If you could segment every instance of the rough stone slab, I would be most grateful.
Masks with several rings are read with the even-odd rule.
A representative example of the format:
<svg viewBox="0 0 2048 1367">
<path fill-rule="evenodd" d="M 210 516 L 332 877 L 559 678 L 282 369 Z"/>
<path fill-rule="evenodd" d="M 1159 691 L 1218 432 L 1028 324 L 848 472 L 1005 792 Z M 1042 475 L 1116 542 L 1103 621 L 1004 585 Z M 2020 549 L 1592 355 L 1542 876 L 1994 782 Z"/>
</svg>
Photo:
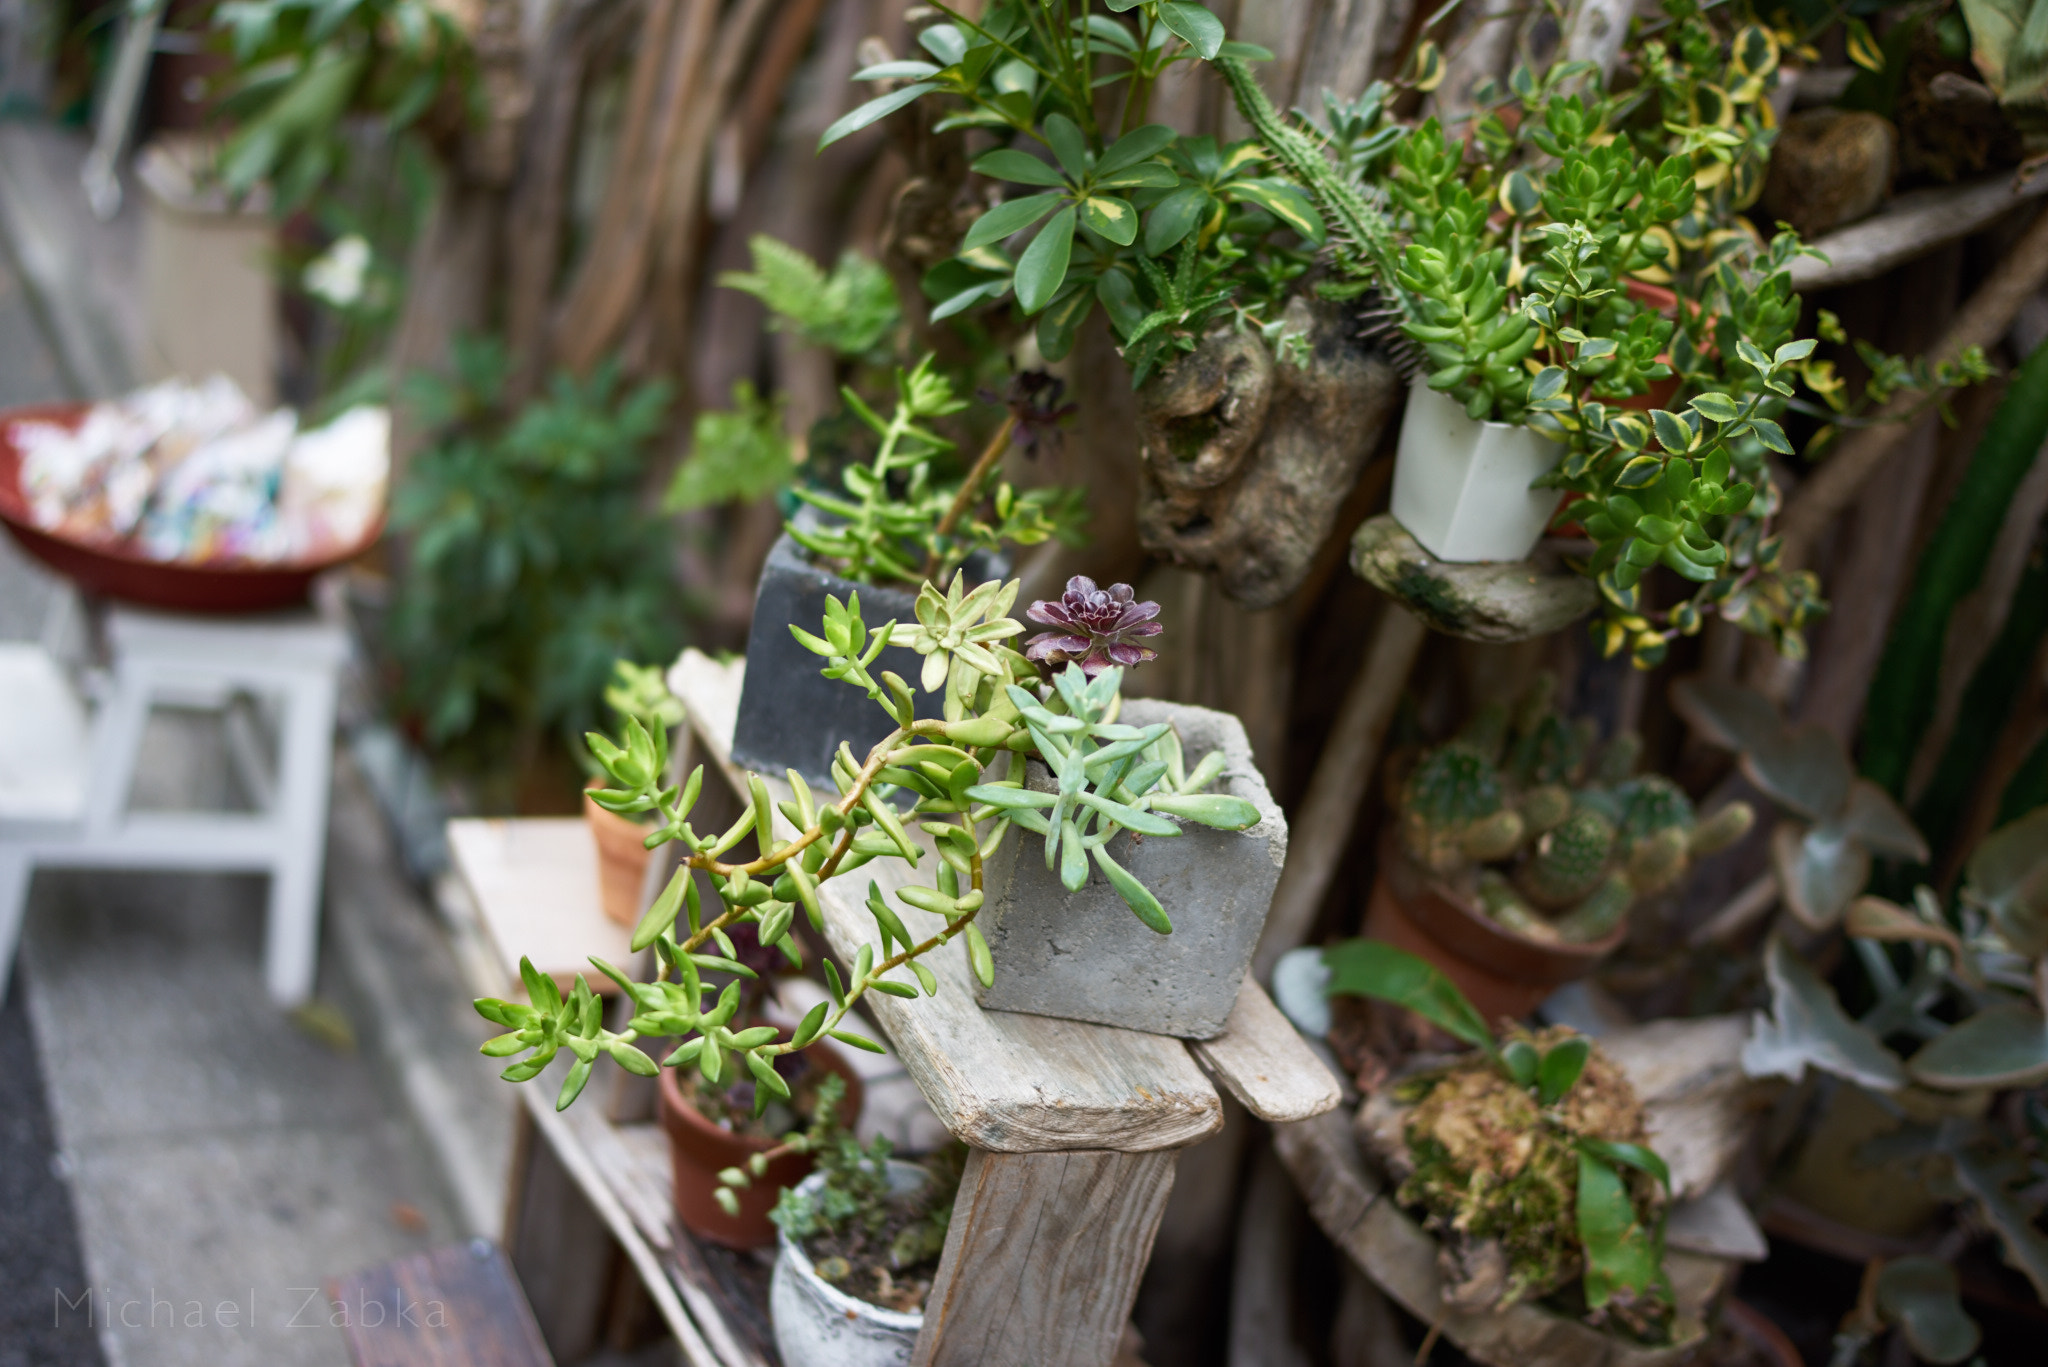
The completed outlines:
<svg viewBox="0 0 2048 1367">
<path fill-rule="evenodd" d="M 985 1011 L 976 1004 L 964 943 L 955 942 L 924 958 L 941 985 L 937 996 L 905 1000 L 874 993 L 861 1006 L 889 1037 L 930 1106 L 954 1135 L 977 1148 L 1006 1152 L 1173 1149 L 1196 1142 L 1222 1128 L 1221 1097 L 1178 1039 L 1017 1013 Z M 742 785 L 745 776 L 730 763 L 731 727 L 746 663 L 721 664 L 691 649 L 668 674 L 670 687 L 687 707 L 699 740 L 731 782 Z M 827 943 L 847 961 L 874 935 L 874 921 L 863 906 L 868 878 L 850 876 L 821 886 Z M 865 867 L 885 895 L 929 873 L 911 871 L 899 860 L 886 860 Z M 932 914 L 902 906 L 900 914 L 913 935 L 928 936 L 944 924 Z M 790 796 L 786 783 L 763 776 L 775 799 Z M 794 831 L 778 813 L 778 834 L 787 837 Z"/>
<path fill-rule="evenodd" d="M 1241 985 L 1237 1001 L 1223 1032 L 1213 1039 L 1192 1043 L 1190 1049 L 1205 1068 L 1259 1119 L 1275 1123 L 1301 1121 L 1334 1110 L 1343 1098 L 1339 1081 L 1256 982 L 1248 975 Z"/>
<path fill-rule="evenodd" d="M 1230 714 L 1179 704 L 1133 698 L 1126 702 L 1119 720 L 1131 725 L 1174 724 L 1190 768 L 1218 749 L 1227 759 L 1218 789 L 1255 804 L 1262 820 L 1246 832 L 1225 831 L 1177 819 L 1179 837 L 1145 837 L 1125 830 L 1109 842 L 1108 854 L 1157 896 L 1175 929 L 1164 936 L 1143 925 L 1091 861 L 1089 882 L 1070 893 L 1045 863 L 1043 838 L 1015 827 L 983 867 L 987 904 L 979 919 L 998 967 L 995 983 L 977 994 L 983 1006 L 1199 1039 L 1218 1036 L 1229 1019 L 1286 857 L 1287 823 L 1254 764 L 1243 726 Z M 1032 785 L 1053 792 L 1052 777 L 1041 765 L 1031 765 Z"/>
<path fill-rule="evenodd" d="M 1540 550 L 1531 561 L 1464 564 L 1439 561 L 1388 513 L 1366 521 L 1352 537 L 1351 565 L 1356 573 L 1394 598 L 1433 630 L 1482 642 L 1505 643 L 1551 634 L 1592 612 L 1599 602 L 1595 585 Z"/>
</svg>

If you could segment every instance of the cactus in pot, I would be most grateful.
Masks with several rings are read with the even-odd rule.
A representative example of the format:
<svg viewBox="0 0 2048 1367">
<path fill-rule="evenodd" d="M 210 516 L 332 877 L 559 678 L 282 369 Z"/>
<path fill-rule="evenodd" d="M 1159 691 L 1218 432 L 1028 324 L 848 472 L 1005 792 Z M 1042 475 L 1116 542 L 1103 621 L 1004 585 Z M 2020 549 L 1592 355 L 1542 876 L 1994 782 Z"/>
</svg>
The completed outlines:
<svg viewBox="0 0 2048 1367">
<path fill-rule="evenodd" d="M 1747 832 L 1755 816 L 1746 803 L 1730 803 L 1703 821 L 1682 789 L 1661 775 L 1633 773 L 1640 746 L 1627 732 L 1597 746 L 1589 723 L 1564 717 L 1555 709 L 1555 680 L 1544 674 L 1513 707 L 1483 710 L 1459 737 L 1422 754 L 1400 790 L 1396 826 L 1401 850 L 1419 867 L 1475 903 L 1497 924 L 1527 938 L 1556 943 L 1588 944 L 1612 933 L 1638 899 L 1680 885 L 1696 860 L 1724 848 Z"/>
</svg>

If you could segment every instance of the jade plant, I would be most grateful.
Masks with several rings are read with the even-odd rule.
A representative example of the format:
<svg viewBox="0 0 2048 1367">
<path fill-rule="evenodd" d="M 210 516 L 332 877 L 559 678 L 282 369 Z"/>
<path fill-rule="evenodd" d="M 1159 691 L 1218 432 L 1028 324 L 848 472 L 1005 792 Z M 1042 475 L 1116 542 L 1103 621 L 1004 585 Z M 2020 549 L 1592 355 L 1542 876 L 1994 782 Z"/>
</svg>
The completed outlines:
<svg viewBox="0 0 2048 1367">
<path fill-rule="evenodd" d="M 1400 1182 L 1394 1199 L 1416 1211 L 1444 1243 L 1448 1303 L 1467 1310 L 1502 1309 L 1539 1301 L 1635 1338 L 1655 1342 L 1668 1338 L 1673 1316 L 1672 1290 L 1664 1270 L 1664 1215 L 1670 1199 L 1670 1169 L 1648 1145 L 1643 1108 L 1627 1078 L 1590 1039 L 1558 1026 L 1534 1032 L 1512 1025 L 1500 1039 L 1451 981 L 1425 961 L 1376 940 L 1352 940 L 1325 950 L 1329 994 L 1372 997 L 1409 1009 L 1475 1051 L 1451 1063 L 1409 1075 L 1370 1100 L 1360 1122 L 1363 1135 Z"/>
<path fill-rule="evenodd" d="M 1634 773 L 1639 743 L 1627 734 L 1599 747 L 1589 722 L 1568 720 L 1553 710 L 1554 678 L 1544 674 L 1510 711 L 1498 705 L 1481 711 L 1458 737 L 1421 755 L 1400 788 L 1395 825 L 1403 850 L 1418 866 L 1473 900 L 1503 927 L 1532 938 L 1578 944 L 1602 939 L 1618 926 L 1638 898 L 1672 889 L 1686 877 L 1694 860 L 1721 850 L 1747 833 L 1754 815 L 1746 803 L 1730 803 L 1701 820 L 1685 792 L 1662 775 Z"/>
<path fill-rule="evenodd" d="M 1856 899 L 1842 919 L 1871 1004 L 1852 1017 L 1830 985 L 1778 936 L 1765 954 L 1772 1005 L 1757 1016 L 1742 1062 L 1752 1075 L 1800 1078 L 1809 1066 L 1879 1094 L 1914 1087 L 1949 1093 L 2006 1093 L 2010 1104 L 1957 1112 L 1931 1122 L 1912 1120 L 1864 1147 L 1863 1159 L 1914 1163 L 1937 1196 L 1961 1202 L 1997 1238 L 2006 1262 L 2027 1276 L 2041 1300 L 2048 1303 L 2048 1235 L 2040 1224 L 2048 1165 L 2048 1109 L 2041 1088 L 2048 1080 L 2048 806 L 1998 828 L 1971 851 L 1957 895 L 1948 899 L 1923 883 L 1905 905 L 1869 895 Z M 1951 1343 L 1974 1337 L 1973 1327 L 1946 1335 Z"/>
<path fill-rule="evenodd" d="M 1124 668 L 1114 665 L 1091 676 L 1071 663 L 1044 679 L 1032 661 L 1003 643 L 1024 629 L 1006 616 L 1019 585 L 986 583 L 966 592 L 957 578 L 945 594 L 925 583 L 917 623 L 865 625 L 857 598 L 828 598 L 820 636 L 791 625 L 796 640 L 825 659 L 824 676 L 862 688 L 896 726 L 862 758 L 842 741 L 831 771 L 836 797 L 820 797 L 794 769 L 787 773 L 788 796 L 777 800 L 760 774 L 749 774 L 746 810 L 724 833 L 700 832 L 690 822 L 705 777 L 700 765 L 681 783 L 670 782 L 666 730 L 629 715 L 620 742 L 592 732 L 586 740 L 611 785 L 590 794 L 607 811 L 653 819 L 646 846 L 682 845 L 681 865 L 632 933 L 633 949 L 656 951 L 654 977 L 643 983 L 595 957 L 592 965 L 617 983 L 634 1012 L 620 1031 L 606 1028 L 602 1005 L 581 974 L 568 994 L 522 959 L 528 1002 L 479 999 L 476 1010 L 508 1031 L 483 1046 L 490 1057 L 520 1056 L 501 1076 L 517 1083 L 535 1078 L 565 1049 L 574 1059 L 556 1100 L 563 1109 L 581 1093 L 600 1054 L 637 1074 L 694 1065 L 710 1085 L 743 1068 L 757 1080 L 756 1107 L 789 1094 L 772 1060 L 828 1036 L 862 1050 L 881 1047 L 845 1027 L 846 1014 L 870 991 L 908 999 L 940 989 L 924 958 L 958 937 L 978 980 L 992 984 L 995 964 L 975 919 L 983 904 L 983 863 L 1013 826 L 1042 836 L 1046 862 L 1075 890 L 1098 869 L 1146 925 L 1165 935 L 1173 928 L 1161 901 L 1109 855 L 1107 845 L 1123 829 L 1162 839 L 1182 833 L 1174 818 L 1237 831 L 1257 824 L 1258 810 L 1240 797 L 1202 792 L 1220 772 L 1220 758 L 1186 769 L 1172 725 L 1128 726 L 1117 722 Z M 848 977 L 828 958 L 821 965 L 828 993 L 785 1040 L 770 1026 L 735 1028 L 744 982 L 759 975 L 739 959 L 731 932 L 750 925 L 759 944 L 802 959 L 791 935 L 799 911 L 822 931 L 821 885 L 881 858 L 931 870 L 931 879 L 895 890 L 896 909 L 870 878 L 865 903 L 877 935 L 854 956 Z M 893 640 L 925 655 L 922 686 L 947 695 L 945 719 L 919 720 L 911 683 L 870 666 Z M 1053 794 L 1027 789 L 1025 765 L 1038 758 L 1058 777 Z M 638 1046 L 641 1040 L 682 1037 L 659 1065 Z M 939 917 L 930 933 L 913 934 L 906 914 Z M 1079 635 L 1107 635 L 1117 626 L 1080 621 Z M 751 860 L 731 854 L 751 832 L 758 850 Z M 705 972 L 732 977 L 713 1001 Z M 1128 602 L 1128 587 L 1111 586 L 1111 601 Z M 719 899 L 706 907 L 698 873 Z M 911 822 L 930 840 L 912 839 Z"/>
</svg>

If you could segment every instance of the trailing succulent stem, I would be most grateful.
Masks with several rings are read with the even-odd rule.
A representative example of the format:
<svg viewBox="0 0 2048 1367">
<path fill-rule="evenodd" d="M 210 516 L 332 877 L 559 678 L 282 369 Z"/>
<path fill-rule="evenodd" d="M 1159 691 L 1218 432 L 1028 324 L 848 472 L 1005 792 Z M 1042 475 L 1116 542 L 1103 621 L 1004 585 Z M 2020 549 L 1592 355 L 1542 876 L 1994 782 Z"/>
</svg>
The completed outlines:
<svg viewBox="0 0 2048 1367">
<path fill-rule="evenodd" d="M 642 1037 L 683 1037 L 660 1066 L 695 1066 L 710 1085 L 742 1070 L 756 1081 L 756 1113 L 790 1093 L 771 1060 L 827 1036 L 869 1051 L 880 1046 L 844 1028 L 845 1017 L 868 991 L 906 998 L 937 993 L 939 980 L 921 960 L 955 938 L 964 938 L 972 970 L 984 986 L 993 982 L 994 961 L 975 919 L 984 902 L 983 863 L 1014 824 L 1043 836 L 1047 860 L 1071 890 L 1087 882 L 1091 859 L 1145 924 L 1164 934 L 1172 928 L 1159 899 L 1109 857 L 1104 847 L 1122 829 L 1168 838 L 1182 833 L 1175 818 L 1232 830 L 1256 824 L 1257 808 L 1237 797 L 1202 792 L 1221 774 L 1220 754 L 1185 772 L 1177 738 L 1167 724 L 1138 728 L 1116 724 L 1123 668 L 1064 667 L 1046 687 L 1030 661 L 1002 643 L 1023 629 L 1006 615 L 1019 585 L 987 583 L 965 592 L 958 578 L 944 595 L 927 582 L 920 594 L 917 623 L 866 628 L 856 594 L 846 605 L 828 597 L 821 638 L 791 625 L 796 640 L 827 660 L 824 675 L 861 687 L 897 724 L 863 759 L 842 742 L 831 768 L 837 799 L 822 802 L 796 770 L 787 773 L 791 797 L 774 802 L 762 777 L 749 774 L 747 808 L 722 834 L 699 833 L 689 821 L 705 777 L 700 765 L 682 783 L 669 783 L 666 711 L 645 698 L 645 676 L 624 674 L 618 701 L 628 708 L 622 744 L 592 732 L 589 751 L 611 783 L 590 796 L 612 813 L 649 820 L 648 849 L 678 841 L 688 853 L 633 933 L 632 948 L 658 954 L 654 980 L 640 984 L 601 959 L 591 963 L 618 984 L 635 1013 L 620 1032 L 604 1028 L 601 1004 L 580 974 L 568 995 L 522 959 L 528 1003 L 480 999 L 477 1012 L 509 1031 L 483 1046 L 491 1057 L 525 1054 L 502 1073 L 510 1082 L 533 1079 L 565 1048 L 576 1059 L 558 1095 L 558 1109 L 575 1101 L 601 1053 L 638 1075 L 652 1075 L 658 1065 L 637 1046 Z M 777 1029 L 740 1020 L 741 980 L 759 976 L 740 960 L 730 934 L 741 925 L 800 965 L 791 930 L 800 907 L 815 931 L 824 927 L 819 885 L 883 857 L 919 865 L 928 847 L 911 839 L 905 820 L 916 820 L 937 857 L 933 885 L 901 887 L 894 896 L 905 906 L 941 917 L 941 928 L 919 940 L 870 879 L 865 906 L 877 925 L 877 942 L 862 945 L 845 980 L 829 959 L 822 966 L 831 1000 L 816 1005 L 786 1040 Z M 923 687 L 947 692 L 945 720 L 919 720 L 910 683 L 870 667 L 892 641 L 924 654 Z M 1058 793 L 1037 794 L 1022 783 L 1028 757 L 1042 760 L 1058 777 Z M 1157 612 L 1118 584 L 1108 594 L 1144 624 Z M 699 874 L 719 898 L 719 910 L 707 916 Z M 739 860 L 730 853 L 751 833 L 757 857 Z M 712 1002 L 705 973 L 731 978 Z M 777 838 L 777 814 L 795 834 Z"/>
</svg>

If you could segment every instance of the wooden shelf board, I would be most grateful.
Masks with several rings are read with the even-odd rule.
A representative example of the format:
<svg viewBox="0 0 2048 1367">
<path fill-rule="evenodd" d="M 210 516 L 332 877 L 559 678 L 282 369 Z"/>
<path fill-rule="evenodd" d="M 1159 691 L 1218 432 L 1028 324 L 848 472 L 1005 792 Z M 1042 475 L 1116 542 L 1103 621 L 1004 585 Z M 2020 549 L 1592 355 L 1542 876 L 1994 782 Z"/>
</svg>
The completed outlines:
<svg viewBox="0 0 2048 1367">
<path fill-rule="evenodd" d="M 454 866 L 467 885 L 505 979 L 491 991 L 521 994 L 519 964 L 523 954 L 567 992 L 580 972 L 598 992 L 616 992 L 616 985 L 588 964 L 592 954 L 622 967 L 631 963 L 630 930 L 603 917 L 599 903 L 596 846 L 583 818 L 456 819 L 446 825 Z"/>
</svg>

